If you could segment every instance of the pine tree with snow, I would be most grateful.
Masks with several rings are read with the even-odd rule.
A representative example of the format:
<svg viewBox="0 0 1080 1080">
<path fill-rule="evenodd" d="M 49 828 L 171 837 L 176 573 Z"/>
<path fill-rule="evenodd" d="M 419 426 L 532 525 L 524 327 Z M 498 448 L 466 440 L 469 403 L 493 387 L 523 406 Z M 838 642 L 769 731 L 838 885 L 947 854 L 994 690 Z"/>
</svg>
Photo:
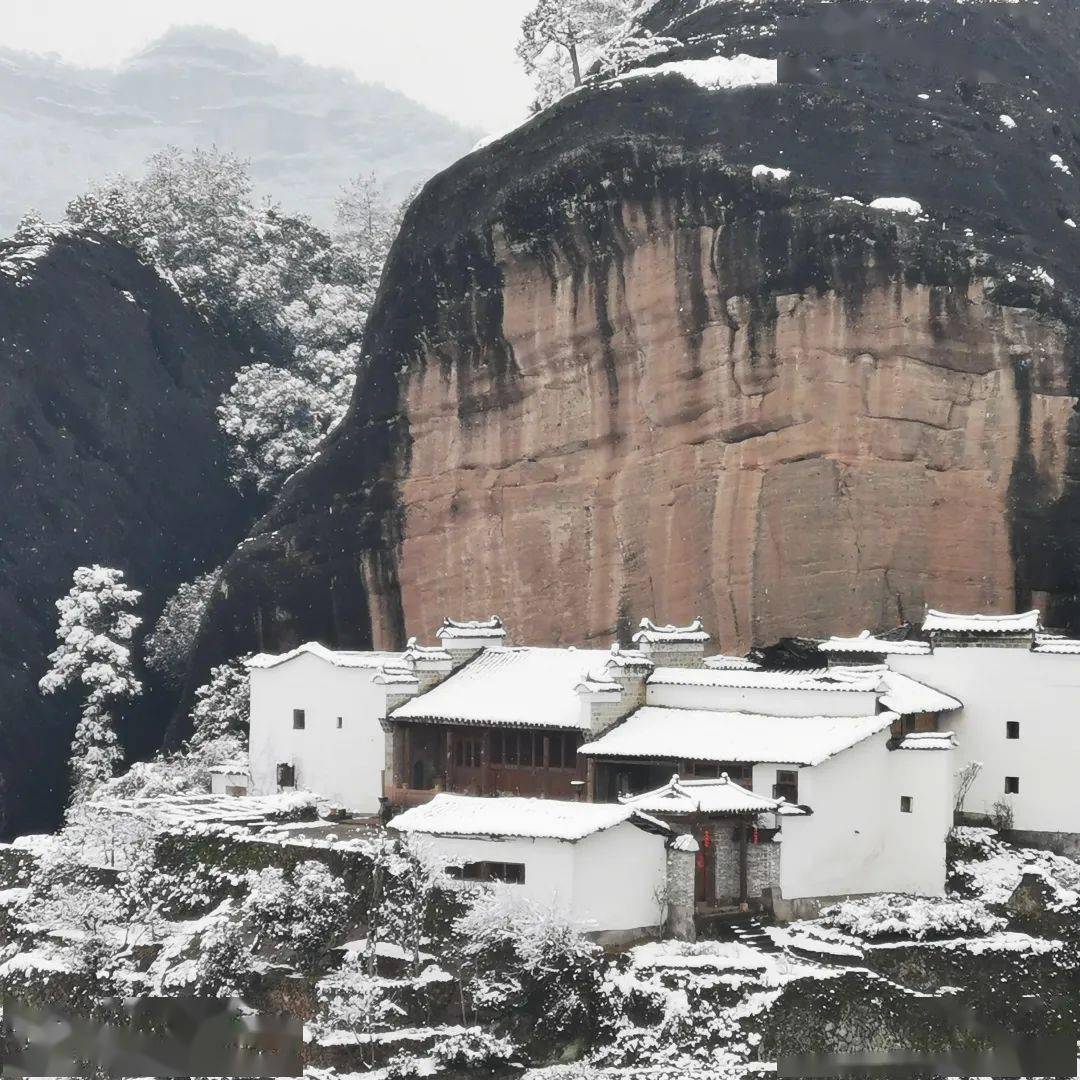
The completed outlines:
<svg viewBox="0 0 1080 1080">
<path fill-rule="evenodd" d="M 125 585 L 123 571 L 96 565 L 76 568 L 71 590 L 55 603 L 60 616 L 56 634 L 60 645 L 49 655 L 50 669 L 38 684 L 43 693 L 49 695 L 64 689 L 76 689 L 84 695 L 81 717 L 76 727 L 71 752 L 72 804 L 80 802 L 100 784 L 112 778 L 122 757 L 115 730 L 115 710 L 118 704 L 137 696 L 143 688 L 133 672 L 130 642 L 142 620 L 131 611 L 142 593 Z"/>
<path fill-rule="evenodd" d="M 201 620 L 220 573 L 219 568 L 178 586 L 175 593 L 167 600 L 151 634 L 147 637 L 144 644 L 146 666 L 161 674 L 170 684 L 177 685 L 182 681 Z"/>
<path fill-rule="evenodd" d="M 191 712 L 192 734 L 189 745 L 193 749 L 198 749 L 227 736 L 234 736 L 246 745 L 250 711 L 250 680 L 248 671 L 241 660 L 236 660 L 211 668 L 209 681 L 195 691 L 195 703 Z"/>
<path fill-rule="evenodd" d="M 637 5 L 636 0 L 539 0 L 522 21 L 521 36 L 515 49 L 527 73 L 536 77 L 537 97 L 533 108 L 538 111 L 570 89 L 581 85 L 584 58 L 594 53 L 616 37 Z"/>
</svg>

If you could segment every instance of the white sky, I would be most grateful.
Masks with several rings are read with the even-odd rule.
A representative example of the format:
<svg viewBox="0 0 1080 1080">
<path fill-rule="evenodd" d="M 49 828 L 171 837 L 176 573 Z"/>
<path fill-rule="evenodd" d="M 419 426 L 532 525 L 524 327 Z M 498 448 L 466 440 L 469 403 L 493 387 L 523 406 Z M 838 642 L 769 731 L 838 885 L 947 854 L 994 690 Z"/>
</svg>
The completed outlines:
<svg viewBox="0 0 1080 1080">
<path fill-rule="evenodd" d="M 53 53 L 83 66 L 113 66 L 173 25 L 204 24 L 235 29 L 254 39 L 317 64 L 347 68 L 364 80 L 384 83 L 462 123 L 488 131 L 509 127 L 525 115 L 530 87 L 512 50 L 521 18 L 536 0 L 0 0 L 0 45 L 40 53 Z"/>
</svg>

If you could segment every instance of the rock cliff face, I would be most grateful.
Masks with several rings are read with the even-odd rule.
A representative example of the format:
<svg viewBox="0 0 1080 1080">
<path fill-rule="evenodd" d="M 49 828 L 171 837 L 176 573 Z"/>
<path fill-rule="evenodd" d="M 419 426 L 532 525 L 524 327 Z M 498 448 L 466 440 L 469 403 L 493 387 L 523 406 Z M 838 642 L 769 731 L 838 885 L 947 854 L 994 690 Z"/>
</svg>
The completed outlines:
<svg viewBox="0 0 1080 1080">
<path fill-rule="evenodd" d="M 0 686 L 3 692 L 0 738 L 0 834 L 42 828 L 55 820 L 65 798 L 67 751 L 78 709 L 73 699 L 42 698 L 36 686 L 55 641 L 55 600 L 69 589 L 74 567 L 96 562 L 121 568 L 144 596 L 140 614 L 152 621 L 175 585 L 217 565 L 237 543 L 256 508 L 229 487 L 214 407 L 245 356 L 234 350 L 131 253 L 110 243 L 59 239 L 47 246 L 0 245 L 0 593 Z M 158 746 L 172 703 L 155 696 L 150 685 L 147 699 L 124 713 L 129 725 L 121 734 L 127 748 L 145 756 Z"/>
<path fill-rule="evenodd" d="M 836 4 L 656 2 L 641 16 L 648 30 L 675 38 L 649 65 L 742 53 L 781 58 L 778 84 L 714 90 L 673 72 L 603 78 L 433 180 L 411 210 L 394 250 L 368 330 L 366 365 L 350 415 L 318 462 L 297 478 L 231 564 L 201 645 L 198 665 L 247 647 L 283 648 L 310 636 L 334 644 L 387 646 L 432 629 L 443 614 L 502 614 L 520 641 L 603 642 L 645 612 L 677 620 L 701 614 L 727 650 L 795 633 L 845 632 L 919 617 L 924 603 L 986 611 L 1042 602 L 1053 622 L 1076 626 L 1076 442 L 1078 234 L 1078 54 L 1064 44 L 1080 35 L 1080 15 L 1068 4 L 1046 4 L 1044 25 L 1007 4 L 850 4 L 855 21 L 831 24 Z M 866 206 L 883 195 L 918 200 L 921 217 Z M 972 56 L 988 57 L 986 71 L 964 70 Z"/>
</svg>

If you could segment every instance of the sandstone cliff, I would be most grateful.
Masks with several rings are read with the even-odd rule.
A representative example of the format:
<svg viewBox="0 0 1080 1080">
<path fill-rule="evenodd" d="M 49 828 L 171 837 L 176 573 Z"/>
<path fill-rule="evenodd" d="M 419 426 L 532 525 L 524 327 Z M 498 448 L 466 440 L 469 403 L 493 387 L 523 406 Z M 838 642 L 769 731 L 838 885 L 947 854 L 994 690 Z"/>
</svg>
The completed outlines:
<svg viewBox="0 0 1080 1080">
<path fill-rule="evenodd" d="M 679 74 L 594 76 L 594 83 L 432 180 L 410 211 L 385 273 L 352 411 L 318 461 L 296 479 L 231 563 L 202 640 L 197 666 L 250 647 L 283 648 L 311 636 L 332 644 L 388 646 L 433 628 L 443 614 L 502 614 L 518 641 L 603 642 L 645 612 L 680 620 L 699 613 L 729 651 L 794 633 L 847 632 L 920 616 L 923 604 L 986 610 L 1042 602 L 1053 622 L 1076 626 L 1076 307 L 1080 215 L 1079 14 L 1060 0 L 1041 6 L 1042 24 L 1014 5 L 884 3 L 843 5 L 856 19 L 834 24 L 835 6 L 795 0 L 743 4 L 658 0 L 641 17 L 649 31 L 674 38 L 648 65 L 741 53 L 780 58 L 778 84 L 710 90 Z M 882 195 L 919 201 L 920 217 L 865 206 Z"/>
</svg>

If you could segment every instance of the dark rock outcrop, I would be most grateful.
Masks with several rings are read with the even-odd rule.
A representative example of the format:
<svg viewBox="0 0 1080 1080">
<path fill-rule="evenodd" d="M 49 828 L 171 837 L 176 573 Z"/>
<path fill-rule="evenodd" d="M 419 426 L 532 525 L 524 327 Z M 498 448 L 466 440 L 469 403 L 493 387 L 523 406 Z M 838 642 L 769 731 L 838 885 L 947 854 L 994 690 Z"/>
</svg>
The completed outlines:
<svg viewBox="0 0 1080 1080">
<path fill-rule="evenodd" d="M 161 279 L 126 250 L 105 241 L 58 239 L 45 251 L 0 244 L 0 380 L 0 680 L 4 705 L 0 720 L 0 763 L 6 831 L 14 833 L 48 825 L 62 808 L 66 786 L 66 757 L 77 709 L 72 699 L 42 699 L 36 686 L 55 641 L 55 600 L 69 589 L 74 567 L 96 562 L 123 569 L 132 585 L 145 591 L 140 614 L 151 621 L 174 586 L 219 563 L 235 545 L 257 509 L 228 485 L 224 446 L 213 411 L 236 368 L 248 359 L 188 309 Z M 127 712 L 123 741 L 133 752 L 147 754 L 159 743 L 172 703 L 153 695 Z"/>
<path fill-rule="evenodd" d="M 1076 300 L 1080 211 L 1080 12 L 1062 0 L 1042 5 L 863 3 L 825 5 L 803 0 L 741 4 L 659 0 L 642 16 L 649 29 L 681 41 L 651 63 L 744 53 L 781 59 L 779 84 L 713 91 L 677 74 L 599 80 L 432 180 L 412 207 L 393 251 L 366 337 L 366 362 L 351 412 L 318 461 L 296 478 L 232 561 L 204 632 L 196 667 L 250 647 L 284 648 L 306 638 L 353 646 L 400 644 L 405 632 L 426 634 L 443 614 L 501 613 L 518 641 L 602 641 L 644 612 L 679 620 L 701 613 L 726 650 L 796 634 L 846 632 L 919 618 L 923 604 L 987 610 L 1043 603 L 1054 623 L 1077 626 Z M 864 205 L 884 195 L 918 200 L 921 219 Z M 751 172 L 756 164 L 791 170 L 790 178 Z"/>
</svg>

